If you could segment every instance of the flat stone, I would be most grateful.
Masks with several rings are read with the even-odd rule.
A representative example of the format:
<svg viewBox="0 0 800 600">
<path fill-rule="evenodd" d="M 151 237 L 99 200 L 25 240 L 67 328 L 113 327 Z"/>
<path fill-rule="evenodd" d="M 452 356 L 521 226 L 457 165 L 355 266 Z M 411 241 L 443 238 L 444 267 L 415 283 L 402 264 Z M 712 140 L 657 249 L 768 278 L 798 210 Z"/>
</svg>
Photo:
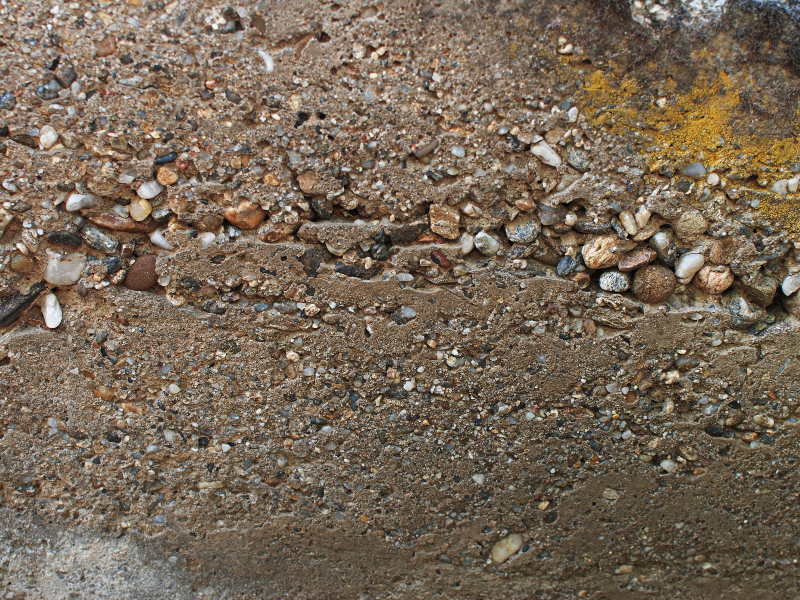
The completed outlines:
<svg viewBox="0 0 800 600">
<path fill-rule="evenodd" d="M 406 244 L 414 241 L 428 228 L 428 217 L 426 216 L 402 224 L 388 233 L 393 244 Z"/>
<path fill-rule="evenodd" d="M 0 305 L 0 327 L 6 327 L 16 322 L 19 317 L 38 297 L 45 288 L 45 281 L 40 281 L 30 287 L 27 293 L 23 294 L 16 290 L 9 296 L 6 297 Z"/>
<path fill-rule="evenodd" d="M 120 243 L 98 228 L 86 223 L 81 229 L 82 236 L 86 244 L 96 249 L 108 254 L 115 253 Z"/>
<path fill-rule="evenodd" d="M 53 231 L 48 233 L 47 240 L 52 244 L 74 247 L 78 247 L 82 244 L 82 240 L 78 235 L 64 231 Z"/>
<path fill-rule="evenodd" d="M 126 218 L 111 212 L 91 212 L 86 214 L 86 219 L 93 224 L 103 228 L 131 233 L 145 233 L 149 234 L 158 228 L 158 224 L 151 217 L 139 222 Z"/>
<path fill-rule="evenodd" d="M 656 259 L 658 255 L 656 251 L 648 248 L 639 248 L 632 251 L 623 256 L 618 265 L 619 271 L 624 272 L 634 271 L 650 263 Z"/>
<path fill-rule="evenodd" d="M 734 287 L 750 300 L 761 307 L 765 307 L 771 304 L 773 300 L 778 287 L 778 281 L 774 276 L 766 275 L 761 272 L 753 278 L 748 280 L 738 279 L 734 282 Z"/>
</svg>

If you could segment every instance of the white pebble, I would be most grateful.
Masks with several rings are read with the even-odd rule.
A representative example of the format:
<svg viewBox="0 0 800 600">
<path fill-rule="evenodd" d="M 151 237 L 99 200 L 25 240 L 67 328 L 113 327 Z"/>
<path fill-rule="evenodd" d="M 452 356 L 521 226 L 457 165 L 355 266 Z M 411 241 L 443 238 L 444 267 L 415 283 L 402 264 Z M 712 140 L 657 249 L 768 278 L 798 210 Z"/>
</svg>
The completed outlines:
<svg viewBox="0 0 800 600">
<path fill-rule="evenodd" d="M 405 306 L 401 306 L 401 312 L 402 316 L 406 319 L 411 319 L 415 318 L 417 314 L 416 310 L 411 307 Z"/>
<path fill-rule="evenodd" d="M 500 243 L 495 237 L 485 232 L 479 232 L 474 239 L 475 248 L 482 254 L 489 256 L 496 255 L 500 248 Z M 462 245 L 462 252 L 463 250 L 463 243 Z"/>
<path fill-rule="evenodd" d="M 135 221 L 143 221 L 152 213 L 152 206 L 149 201 L 141 198 L 133 199 L 130 204 L 129 211 L 130 217 Z"/>
<path fill-rule="evenodd" d="M 69 196 L 66 203 L 65 208 L 68 212 L 72 212 L 87 208 L 94 208 L 99 204 L 99 200 L 94 196 L 90 194 L 80 194 L 74 193 Z"/>
<path fill-rule="evenodd" d="M 458 158 L 462 158 L 465 156 L 465 152 L 464 148 L 458 145 L 451 147 L 451 154 Z"/>
<path fill-rule="evenodd" d="M 694 276 L 704 264 L 705 260 L 703 255 L 694 253 L 690 253 L 683 256 L 679 259 L 675 269 L 675 274 L 678 279 L 688 279 Z"/>
<path fill-rule="evenodd" d="M 178 394 L 181 390 L 179 386 L 177 384 L 171 383 L 168 387 L 168 392 L 173 395 Z"/>
<path fill-rule="evenodd" d="M 210 247 L 216 239 L 216 235 L 212 232 L 203 232 L 198 237 L 201 243 L 201 247 L 204 249 Z"/>
<path fill-rule="evenodd" d="M 155 180 L 151 180 L 143 183 L 137 190 L 139 197 L 146 200 L 151 200 L 160 194 L 164 189 L 166 188 Z"/>
<path fill-rule="evenodd" d="M 651 210 L 647 209 L 645 205 L 641 205 L 636 208 L 635 214 L 635 219 L 637 224 L 639 228 L 644 228 L 647 224 L 651 216 Z"/>
<path fill-rule="evenodd" d="M 531 147 L 531 153 L 535 155 L 540 161 L 549 166 L 556 167 L 560 166 L 562 163 L 560 156 L 543 140 Z"/>
<path fill-rule="evenodd" d="M 158 247 L 168 251 L 174 250 L 174 248 L 166 239 L 163 234 L 163 230 L 156 230 L 151 234 L 150 239 L 152 243 Z"/>
<path fill-rule="evenodd" d="M 87 263 L 87 259 L 85 255 L 77 253 L 64 255 L 48 250 L 48 254 L 50 258 L 44 272 L 44 278 L 48 283 L 58 286 L 66 286 L 75 284 L 80 278 L 82 272 Z"/>
<path fill-rule="evenodd" d="M 54 329 L 58 327 L 62 321 L 62 309 L 55 294 L 51 293 L 46 295 L 42 303 L 42 311 L 46 326 L 51 329 Z"/>
<path fill-rule="evenodd" d="M 675 462 L 669 459 L 666 459 L 661 461 L 660 465 L 662 469 L 666 471 L 667 473 L 671 473 L 675 470 L 676 466 Z"/>
<path fill-rule="evenodd" d="M 135 180 L 136 176 L 136 169 L 128 169 L 119 175 L 118 182 L 122 184 L 130 184 Z"/>
<path fill-rule="evenodd" d="M 782 290 L 785 295 L 789 296 L 795 293 L 800 287 L 800 272 L 799 274 L 789 275 L 785 277 L 782 283 Z"/>
<path fill-rule="evenodd" d="M 634 236 L 638 233 L 638 225 L 633 215 L 629 211 L 625 210 L 619 214 L 619 220 L 623 227 L 629 235 Z"/>
<path fill-rule="evenodd" d="M 473 477 L 472 478 L 476 484 L 481 485 L 483 484 L 485 480 L 485 476 L 482 474 L 475 474 L 471 476 Z"/>
<path fill-rule="evenodd" d="M 461 247 L 461 254 L 465 256 L 471 252 L 474 248 L 474 238 L 471 234 L 464 233 L 461 237 L 460 241 Z"/>
<path fill-rule="evenodd" d="M 50 125 L 46 125 L 42 127 L 39 136 L 39 141 L 41 145 L 44 149 L 50 149 L 55 145 L 59 138 L 58 134 L 54 128 Z"/>
<path fill-rule="evenodd" d="M 710 173 L 707 179 L 707 184 L 710 186 L 715 186 L 719 184 L 720 180 L 720 179 L 719 175 L 715 173 Z"/>
<path fill-rule="evenodd" d="M 567 114 L 569 121 L 573 123 L 576 122 L 579 114 L 579 111 L 577 107 L 573 107 L 568 110 Z"/>
<path fill-rule="evenodd" d="M 796 193 L 798 190 L 798 186 L 800 183 L 800 176 L 795 177 L 787 181 L 787 191 L 790 193 Z"/>
</svg>

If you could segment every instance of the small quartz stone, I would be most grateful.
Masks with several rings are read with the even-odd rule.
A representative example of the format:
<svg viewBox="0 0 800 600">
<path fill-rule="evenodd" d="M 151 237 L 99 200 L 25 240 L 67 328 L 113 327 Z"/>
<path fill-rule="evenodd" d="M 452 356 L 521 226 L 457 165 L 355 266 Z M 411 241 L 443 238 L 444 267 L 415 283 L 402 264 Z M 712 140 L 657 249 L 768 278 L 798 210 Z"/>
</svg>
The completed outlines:
<svg viewBox="0 0 800 600">
<path fill-rule="evenodd" d="M 58 140 L 58 134 L 54 128 L 50 125 L 46 125 L 41 128 L 39 136 L 39 141 L 41 145 L 44 149 L 49 149 L 53 147 Z"/>
<path fill-rule="evenodd" d="M 460 239 L 461 254 L 465 256 L 473 250 L 475 246 L 475 239 L 471 234 L 463 233 Z"/>
<path fill-rule="evenodd" d="M 168 251 L 174 250 L 174 248 L 166 239 L 163 234 L 162 230 L 155 230 L 150 236 L 151 242 L 158 247 Z"/>
<path fill-rule="evenodd" d="M 701 179 L 705 177 L 707 172 L 702 163 L 698 162 L 694 162 L 687 165 L 681 170 L 681 174 L 692 179 Z"/>
<path fill-rule="evenodd" d="M 645 205 L 640 205 L 636 208 L 634 216 L 637 224 L 639 228 L 644 228 L 648 223 L 652 213 Z"/>
<path fill-rule="evenodd" d="M 562 164 L 562 160 L 558 154 L 543 140 L 531 147 L 531 153 L 535 155 L 540 161 L 546 165 L 553 167 L 557 167 Z"/>
<path fill-rule="evenodd" d="M 699 270 L 704 265 L 705 260 L 702 254 L 690 253 L 682 256 L 678 261 L 675 268 L 675 276 L 680 280 L 684 280 L 691 279 Z"/>
<path fill-rule="evenodd" d="M 500 248 L 500 243 L 495 237 L 485 232 L 479 232 L 474 239 L 475 248 L 482 254 L 489 256 L 496 255 Z"/>
<path fill-rule="evenodd" d="M 62 318 L 62 309 L 55 294 L 50 293 L 45 296 L 42 302 L 42 312 L 46 326 L 51 329 L 55 329 L 61 324 Z"/>
<path fill-rule="evenodd" d="M 165 187 L 155 180 L 152 180 L 142 183 L 137 190 L 137 193 L 139 197 L 145 200 L 151 200 L 160 194 L 165 188 Z"/>
<path fill-rule="evenodd" d="M 622 211 L 619 215 L 619 220 L 625 230 L 629 235 L 634 236 L 638 233 L 638 225 L 632 213 L 626 210 L 627 211 Z"/>
<path fill-rule="evenodd" d="M 614 270 L 615 271 L 605 271 L 600 277 L 599 284 L 601 288 L 606 291 L 620 293 L 628 290 L 630 286 L 630 276 L 626 273 Z"/>
<path fill-rule="evenodd" d="M 523 545 L 521 534 L 513 533 L 495 543 L 491 552 L 492 563 L 497 565 L 502 564 L 521 549 Z"/>
<path fill-rule="evenodd" d="M 138 222 L 142 221 L 148 217 L 152 211 L 152 206 L 148 200 L 141 198 L 133 198 L 129 207 L 129 212 L 130 216 L 133 220 Z"/>
<path fill-rule="evenodd" d="M 734 276 L 729 266 L 706 264 L 699 269 L 694 278 L 693 285 L 699 290 L 706 293 L 714 295 L 722 294 L 726 290 L 734 283 Z"/>
<path fill-rule="evenodd" d="M 792 295 L 800 289 L 800 273 L 792 275 L 789 275 L 785 277 L 782 283 L 782 290 L 784 295 L 788 296 Z"/>
<path fill-rule="evenodd" d="M 633 281 L 632 290 L 635 296 L 643 302 L 654 304 L 660 303 L 666 301 L 674 292 L 676 285 L 676 280 L 675 275 L 669 268 L 659 265 L 648 265 L 636 271 Z"/>
<path fill-rule="evenodd" d="M 156 257 L 152 255 L 143 255 L 136 259 L 134 263 L 128 271 L 124 282 L 124 286 L 129 289 L 139 291 L 145 291 L 150 289 L 157 283 L 158 277 L 156 271 Z"/>
<path fill-rule="evenodd" d="M 67 286 L 75 284 L 80 278 L 81 273 L 86 265 L 87 259 L 85 255 L 74 253 L 76 254 L 61 255 L 48 250 L 49 260 L 44 273 L 44 278 L 48 283 L 58 286 Z"/>
<path fill-rule="evenodd" d="M 96 197 L 90 194 L 76 194 L 71 194 L 67 200 L 65 207 L 68 212 L 72 212 L 83 209 L 96 207 L 100 201 Z"/>
</svg>

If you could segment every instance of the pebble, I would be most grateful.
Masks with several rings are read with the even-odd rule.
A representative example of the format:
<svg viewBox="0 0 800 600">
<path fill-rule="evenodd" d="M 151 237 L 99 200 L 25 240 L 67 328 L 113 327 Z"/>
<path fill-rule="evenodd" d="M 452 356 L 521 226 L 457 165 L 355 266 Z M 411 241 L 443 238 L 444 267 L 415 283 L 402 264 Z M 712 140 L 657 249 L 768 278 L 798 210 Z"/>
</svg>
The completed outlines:
<svg viewBox="0 0 800 600">
<path fill-rule="evenodd" d="M 485 480 L 485 476 L 482 474 L 473 474 L 472 477 L 473 481 L 478 485 L 482 485 L 483 484 Z"/>
<path fill-rule="evenodd" d="M 519 551 L 523 545 L 523 541 L 521 535 L 517 533 L 513 533 L 495 543 L 491 552 L 492 563 L 496 565 L 502 564 Z"/>
<path fill-rule="evenodd" d="M 734 276 L 729 266 L 725 266 L 706 264 L 699 269 L 694 278 L 693 285 L 700 291 L 713 295 L 719 295 L 729 288 L 733 284 Z"/>
<path fill-rule="evenodd" d="M 157 173 L 157 182 L 163 186 L 167 186 L 172 185 L 176 183 L 178 179 L 178 173 L 174 169 L 170 167 L 164 166 L 159 169 Z"/>
<path fill-rule="evenodd" d="M 558 154 L 543 140 L 531 147 L 531 153 L 535 155 L 540 161 L 546 165 L 553 167 L 557 167 L 562 164 L 562 160 Z"/>
<path fill-rule="evenodd" d="M 800 273 L 792 275 L 787 275 L 784 279 L 782 283 L 782 291 L 784 295 L 788 296 L 792 295 L 800 289 Z"/>
<path fill-rule="evenodd" d="M 41 128 L 39 136 L 39 142 L 44 149 L 50 149 L 55 145 L 59 138 L 58 134 L 54 128 L 50 125 L 46 125 Z"/>
<path fill-rule="evenodd" d="M 619 214 L 619 218 L 620 222 L 625 230 L 630 236 L 634 236 L 638 233 L 639 227 L 635 218 L 633 214 L 629 211 L 625 210 Z"/>
<path fill-rule="evenodd" d="M 119 246 L 119 242 L 100 229 L 86 223 L 81 229 L 81 234 L 86 244 L 107 254 L 114 254 Z"/>
<path fill-rule="evenodd" d="M 235 207 L 231 206 L 226 208 L 223 213 L 226 219 L 234 226 L 244 230 L 252 230 L 257 228 L 263 221 L 267 213 L 257 204 L 246 200 L 241 202 Z"/>
<path fill-rule="evenodd" d="M 429 215 L 430 227 L 433 232 L 447 239 L 457 239 L 459 236 L 460 215 L 458 211 L 441 205 L 432 204 L 429 209 Z"/>
<path fill-rule="evenodd" d="M 461 253 L 464 257 L 473 250 L 475 246 L 475 239 L 471 234 L 464 233 L 460 239 Z"/>
<path fill-rule="evenodd" d="M 634 244 L 625 240 L 619 239 L 617 235 L 611 234 L 610 235 L 600 236 L 589 241 L 582 247 L 582 254 L 586 267 L 593 269 L 602 269 L 616 266 L 620 261 L 626 252 L 633 248 Z"/>
<path fill-rule="evenodd" d="M 660 462 L 661 468 L 668 473 L 672 473 L 676 468 L 677 464 L 670 459 L 665 459 Z"/>
<path fill-rule="evenodd" d="M 66 286 L 75 284 L 80 278 L 82 272 L 87 262 L 87 256 L 77 253 L 62 255 L 48 250 L 49 259 L 44 272 L 44 278 L 48 283 L 58 286 Z"/>
<path fill-rule="evenodd" d="M 648 223 L 652 213 L 645 205 L 639 205 L 635 211 L 635 219 L 637 224 L 639 228 L 644 228 Z"/>
<path fill-rule="evenodd" d="M 692 241 L 698 236 L 706 232 L 708 228 L 708 222 L 698 209 L 690 208 L 683 211 L 679 217 L 672 222 L 673 230 L 679 239 L 687 241 Z"/>
<path fill-rule="evenodd" d="M 513 243 L 529 244 L 537 239 L 541 233 L 541 226 L 538 218 L 534 215 L 524 215 L 505 225 L 504 228 L 508 239 Z"/>
<path fill-rule="evenodd" d="M 74 247 L 78 247 L 82 244 L 82 240 L 78 235 L 65 231 L 53 231 L 47 234 L 47 240 L 52 244 Z"/>
<path fill-rule="evenodd" d="M 414 153 L 417 158 L 421 158 L 427 155 L 436 150 L 441 142 L 437 139 L 433 139 L 427 143 L 418 146 L 414 152 Z"/>
<path fill-rule="evenodd" d="M 687 280 L 681 283 L 686 283 L 698 272 L 705 262 L 703 254 L 691 253 L 682 256 L 678 261 L 675 268 L 675 276 L 680 280 Z"/>
<path fill-rule="evenodd" d="M 171 251 L 175 249 L 166 239 L 163 234 L 162 230 L 156 230 L 151 233 L 150 238 L 151 242 L 158 247 L 167 251 Z"/>
<path fill-rule="evenodd" d="M 51 293 L 45 296 L 42 302 L 42 312 L 46 326 L 51 329 L 55 329 L 61 324 L 63 315 L 61 306 L 55 294 Z"/>
<path fill-rule="evenodd" d="M 462 158 L 465 156 L 465 152 L 464 148 L 458 145 L 451 147 L 451 154 L 456 157 L 458 158 Z"/>
<path fill-rule="evenodd" d="M 657 257 L 657 251 L 647 248 L 639 248 L 632 251 L 623 256 L 618 265 L 618 269 L 623 272 L 627 272 L 636 270 L 654 261 Z"/>
<path fill-rule="evenodd" d="M 718 185 L 720 183 L 720 179 L 719 174 L 711 172 L 713 173 L 709 174 L 706 181 L 708 185 L 713 187 L 714 186 Z"/>
<path fill-rule="evenodd" d="M 681 170 L 681 174 L 692 179 L 698 180 L 704 178 L 707 173 L 705 168 L 702 163 L 698 162 L 694 162 L 687 165 Z"/>
<path fill-rule="evenodd" d="M 666 265 L 670 267 L 674 265 L 677 258 L 677 249 L 673 239 L 670 234 L 662 231 L 655 234 L 650 240 L 650 245 L 657 253 L 659 260 Z"/>
<path fill-rule="evenodd" d="M 124 286 L 129 289 L 139 291 L 145 291 L 150 289 L 157 283 L 158 277 L 156 271 L 156 257 L 152 255 L 143 255 L 136 259 L 134 263 L 128 271 L 124 282 Z"/>
<path fill-rule="evenodd" d="M 500 242 L 493 236 L 485 232 L 479 232 L 474 239 L 475 248 L 482 254 L 489 256 L 496 255 L 500 248 Z M 463 240 L 462 242 L 462 252 L 463 250 Z"/>
<path fill-rule="evenodd" d="M 674 292 L 676 285 L 676 279 L 675 275 L 669 268 L 659 265 L 648 265 L 635 272 L 632 288 L 633 294 L 641 301 L 650 304 L 657 304 L 666 301 Z"/>
<path fill-rule="evenodd" d="M 165 187 L 156 180 L 151 180 L 141 184 L 137 190 L 137 195 L 144 200 L 150 200 L 158 196 L 162 192 L 164 191 Z"/>
<path fill-rule="evenodd" d="M 45 288 L 45 282 L 41 281 L 29 287 L 27 294 L 21 294 L 18 290 L 14 290 L 9 296 L 5 296 L 0 304 L 0 327 L 6 327 L 14 323 L 25 310 L 32 304 Z"/>
<path fill-rule="evenodd" d="M 129 212 L 131 219 L 138 222 L 145 220 L 152 212 L 152 206 L 148 200 L 141 198 L 135 198 L 130 201 Z"/>
<path fill-rule="evenodd" d="M 96 52 L 96 56 L 99 58 L 103 58 L 112 55 L 116 50 L 116 39 L 113 34 L 109 34 L 95 44 Z"/>
<path fill-rule="evenodd" d="M 16 105 L 16 97 L 14 93 L 9 91 L 3 91 L 0 95 L 0 108 L 4 109 L 8 111 L 12 111 Z"/>
<path fill-rule="evenodd" d="M 626 273 L 614 270 L 615 271 L 605 271 L 600 277 L 599 284 L 601 288 L 606 291 L 621 293 L 627 291 L 630 287 L 630 276 Z"/>
<path fill-rule="evenodd" d="M 73 212 L 84 209 L 96 207 L 99 203 L 99 201 L 94 195 L 88 194 L 80 194 L 74 193 L 69 196 L 66 202 L 65 209 L 69 212 Z"/>
</svg>

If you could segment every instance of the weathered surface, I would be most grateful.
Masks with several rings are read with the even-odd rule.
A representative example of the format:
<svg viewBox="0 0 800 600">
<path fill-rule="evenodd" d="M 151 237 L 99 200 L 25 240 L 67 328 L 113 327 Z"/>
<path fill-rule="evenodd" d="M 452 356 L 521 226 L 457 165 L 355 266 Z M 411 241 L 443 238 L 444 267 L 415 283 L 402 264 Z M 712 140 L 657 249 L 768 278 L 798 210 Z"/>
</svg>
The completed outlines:
<svg viewBox="0 0 800 600">
<path fill-rule="evenodd" d="M 202 3 L 40 4 L 2 5 L 0 117 L 0 536 L 3 597 L 582 598 L 791 598 L 797 596 L 798 422 L 798 221 L 797 22 L 791 7 L 770 3 L 690 6 L 677 3 L 336 4 L 259 2 L 242 8 Z"/>
</svg>

